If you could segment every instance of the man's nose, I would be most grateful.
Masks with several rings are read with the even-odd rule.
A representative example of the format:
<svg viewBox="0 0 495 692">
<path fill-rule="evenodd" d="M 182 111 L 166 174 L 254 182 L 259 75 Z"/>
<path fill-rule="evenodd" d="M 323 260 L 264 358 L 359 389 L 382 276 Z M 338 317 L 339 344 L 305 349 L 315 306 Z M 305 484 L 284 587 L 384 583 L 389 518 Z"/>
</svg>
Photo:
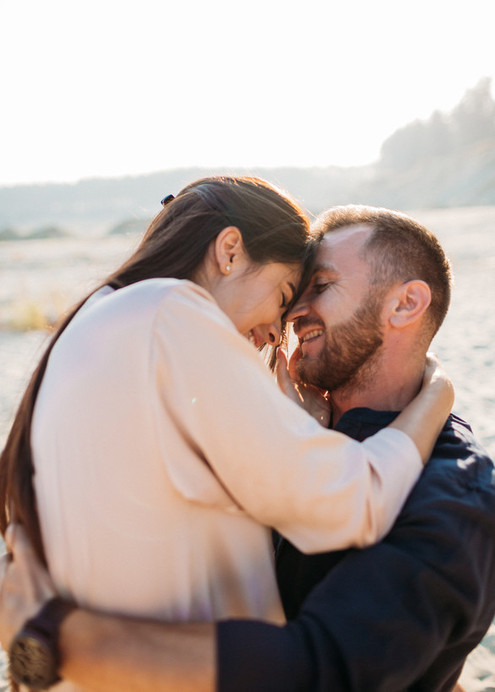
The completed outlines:
<svg viewBox="0 0 495 692">
<path fill-rule="evenodd" d="M 310 310 L 309 300 L 303 295 L 297 302 L 288 312 L 285 319 L 289 322 L 293 322 L 299 318 L 308 314 Z"/>
</svg>

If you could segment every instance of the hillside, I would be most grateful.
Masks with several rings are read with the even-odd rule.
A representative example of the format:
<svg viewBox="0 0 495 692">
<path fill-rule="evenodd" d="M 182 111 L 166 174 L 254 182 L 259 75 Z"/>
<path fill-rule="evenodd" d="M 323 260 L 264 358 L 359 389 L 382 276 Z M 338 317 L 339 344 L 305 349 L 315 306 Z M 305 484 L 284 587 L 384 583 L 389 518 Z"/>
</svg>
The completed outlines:
<svg viewBox="0 0 495 692">
<path fill-rule="evenodd" d="M 40 234 L 44 235 L 120 233 L 135 232 L 145 227 L 147 223 L 160 209 L 160 201 L 166 194 L 176 193 L 186 184 L 205 175 L 231 173 L 263 177 L 287 190 L 313 215 L 334 204 L 363 203 L 385 206 L 404 210 L 408 209 L 495 205 L 495 103 L 491 95 L 490 80 L 484 78 L 472 89 L 468 90 L 462 100 L 450 113 L 444 114 L 437 111 L 426 121 L 415 121 L 394 132 L 383 144 L 379 160 L 373 165 L 351 168 L 326 167 L 320 168 L 293 168 L 219 169 L 187 168 L 164 171 L 142 176 L 102 179 L 86 179 L 74 184 L 53 184 L 0 187 L 0 239 L 20 238 Z"/>
<path fill-rule="evenodd" d="M 78 234 L 83 231 L 105 232 L 133 220 L 133 227 L 138 227 L 142 219 L 144 224 L 160 210 L 160 198 L 171 192 L 175 193 L 185 184 L 204 175 L 230 172 L 259 175 L 288 190 L 309 212 L 316 213 L 333 204 L 364 203 L 403 209 L 495 205 L 495 139 L 471 146 L 447 156 L 433 157 L 427 162 L 420 162 L 404 170 L 387 170 L 378 165 L 359 168 L 342 169 L 334 167 L 322 168 L 284 168 L 246 169 L 180 169 L 136 177 L 85 180 L 73 185 L 51 184 L 0 188 L 0 236 L 31 232 L 37 228 L 51 226 L 62 231 Z"/>
</svg>

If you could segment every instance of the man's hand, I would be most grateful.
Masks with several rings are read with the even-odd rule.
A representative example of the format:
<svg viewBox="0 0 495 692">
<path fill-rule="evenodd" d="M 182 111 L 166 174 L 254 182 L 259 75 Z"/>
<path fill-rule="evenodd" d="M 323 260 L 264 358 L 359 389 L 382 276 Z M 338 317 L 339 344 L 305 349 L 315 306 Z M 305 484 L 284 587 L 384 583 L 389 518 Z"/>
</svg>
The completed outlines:
<svg viewBox="0 0 495 692">
<path fill-rule="evenodd" d="M 37 559 L 26 535 L 21 525 L 15 524 L 8 527 L 5 538 L 8 552 L 0 557 L 0 641 L 4 649 L 8 651 L 13 638 L 28 619 L 34 617 L 45 603 L 57 594 L 54 586 L 47 572 Z"/>
<path fill-rule="evenodd" d="M 299 349 L 295 349 L 288 364 L 286 354 L 279 348 L 277 352 L 276 375 L 278 384 L 283 393 L 303 408 L 319 422 L 324 427 L 328 427 L 330 422 L 331 409 L 326 393 L 314 386 L 305 384 L 298 379 L 297 372 L 297 362 L 301 356 Z"/>
</svg>

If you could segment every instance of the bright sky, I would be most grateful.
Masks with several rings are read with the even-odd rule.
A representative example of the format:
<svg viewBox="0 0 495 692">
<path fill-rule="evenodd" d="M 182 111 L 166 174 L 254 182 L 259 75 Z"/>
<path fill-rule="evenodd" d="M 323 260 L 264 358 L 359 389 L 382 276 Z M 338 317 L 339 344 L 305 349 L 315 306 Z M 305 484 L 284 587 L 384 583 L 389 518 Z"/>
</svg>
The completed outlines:
<svg viewBox="0 0 495 692">
<path fill-rule="evenodd" d="M 0 0 L 0 185 L 27 182 L 70 181 L 90 177 L 131 175 L 184 166 L 294 166 L 361 165 L 377 159 L 381 144 L 394 130 L 416 118 L 427 118 L 435 109 L 450 110 L 482 76 L 492 76 L 495 89 L 494 0 L 136 0 Z"/>
</svg>

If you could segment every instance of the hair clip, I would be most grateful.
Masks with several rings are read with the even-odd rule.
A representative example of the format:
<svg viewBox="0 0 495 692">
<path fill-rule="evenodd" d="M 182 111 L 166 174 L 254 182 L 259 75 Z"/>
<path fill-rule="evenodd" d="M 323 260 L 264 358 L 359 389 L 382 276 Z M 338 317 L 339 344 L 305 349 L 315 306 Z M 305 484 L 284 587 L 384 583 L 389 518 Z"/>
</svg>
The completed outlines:
<svg viewBox="0 0 495 692">
<path fill-rule="evenodd" d="M 174 195 L 170 194 L 169 194 L 161 200 L 161 205 L 165 207 L 168 203 L 175 199 Z"/>
</svg>

